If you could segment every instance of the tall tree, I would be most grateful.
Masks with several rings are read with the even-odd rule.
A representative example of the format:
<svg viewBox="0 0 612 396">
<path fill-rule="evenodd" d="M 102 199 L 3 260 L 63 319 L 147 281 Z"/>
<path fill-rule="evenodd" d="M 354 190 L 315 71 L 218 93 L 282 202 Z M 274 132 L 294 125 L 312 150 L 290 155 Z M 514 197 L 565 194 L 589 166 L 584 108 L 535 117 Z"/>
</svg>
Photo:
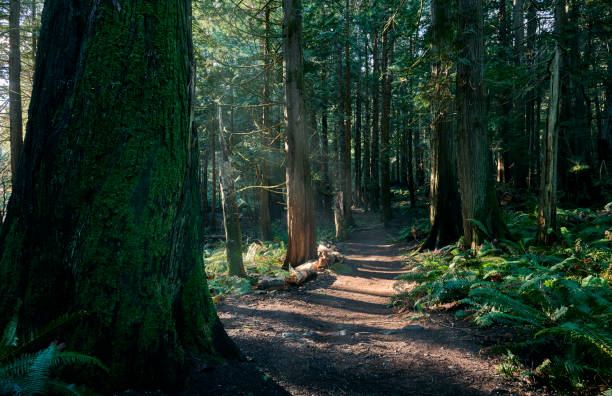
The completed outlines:
<svg viewBox="0 0 612 396">
<path fill-rule="evenodd" d="M 391 146 L 390 145 L 390 125 L 392 90 L 391 84 L 392 80 L 389 66 L 392 60 L 393 46 L 393 41 L 390 30 L 385 26 L 382 36 L 382 63 L 381 67 L 382 81 L 382 90 L 380 150 L 381 188 L 381 214 L 382 220 L 385 225 L 389 223 L 391 216 L 390 175 L 389 162 Z"/>
<path fill-rule="evenodd" d="M 372 57 L 373 55 L 372 92 L 372 122 L 370 142 L 370 162 L 369 166 L 370 178 L 370 183 L 368 184 L 369 198 L 370 209 L 376 212 L 379 208 L 379 202 L 380 196 L 379 183 L 380 179 L 379 174 L 379 123 L 380 105 L 379 101 L 380 95 L 380 62 L 379 43 L 378 33 L 375 29 L 372 33 L 373 48 Z"/>
<path fill-rule="evenodd" d="M 553 59 L 550 68 L 550 100 L 548 111 L 547 125 L 543 141 L 542 154 L 542 167 L 541 172 L 539 220 L 537 238 L 538 244 L 550 244 L 555 238 L 554 232 L 557 226 L 556 221 L 556 208 L 557 174 L 560 112 L 560 101 L 561 91 L 560 72 L 562 60 L 562 50 L 559 41 L 563 26 L 562 27 L 565 0 L 555 0 L 555 31 L 557 38 Z"/>
<path fill-rule="evenodd" d="M 226 244 L 226 255 L 228 267 L 228 274 L 234 276 L 245 276 L 242 254 L 242 235 L 240 221 L 240 214 L 238 205 L 234 180 L 234 170 L 230 158 L 230 153 L 224 136 L 223 113 L 221 103 L 218 106 L 218 116 L 219 130 L 218 135 L 221 158 L 220 156 L 219 176 Z"/>
<path fill-rule="evenodd" d="M 13 183 L 15 182 L 19 162 L 23 144 L 22 95 L 21 97 L 21 30 L 20 26 L 21 10 L 21 0 L 10 0 L 9 7 L 9 45 L 10 49 L 9 56 L 9 108 L 10 130 L 11 164 L 11 171 Z"/>
<path fill-rule="evenodd" d="M 343 151 L 345 171 L 342 189 L 344 193 L 344 201 L 345 225 L 347 229 L 353 223 L 352 214 L 352 174 L 351 170 L 352 146 L 351 119 L 352 115 L 351 92 L 351 72 L 350 31 L 350 20 L 351 16 L 350 7 L 350 0 L 345 0 L 345 18 L 344 35 L 345 42 L 344 49 L 345 61 L 344 80 L 345 86 L 344 95 L 345 111 L 344 120 L 345 138 Z"/>
<path fill-rule="evenodd" d="M 302 7 L 301 0 L 283 0 L 283 57 L 284 61 L 285 121 L 287 139 L 286 144 L 287 166 L 286 170 L 288 243 L 284 267 L 296 266 L 316 256 L 316 235 L 313 200 L 312 196 L 310 166 L 308 152 L 308 138 L 305 127 L 304 85 L 303 66 L 302 31 Z"/>
<path fill-rule="evenodd" d="M 215 359 L 239 355 L 223 329 L 209 294 L 202 262 L 202 223 L 197 142 L 191 123 L 193 89 L 190 0 L 153 2 L 100 2 L 47 1 L 44 10 L 26 140 L 5 223 L 0 232 L 0 328 L 17 313 L 20 334 L 26 334 L 67 312 L 84 311 L 89 313 L 63 338 L 69 347 L 96 355 L 110 366 L 110 380 L 104 383 L 110 389 L 140 388 L 151 389 L 175 387 L 188 374 L 189 356 L 199 359 Z"/>
<path fill-rule="evenodd" d="M 463 60 L 457 63 L 457 79 L 456 96 L 458 119 L 458 131 L 459 145 L 458 162 L 464 235 L 466 244 L 476 249 L 484 240 L 485 235 L 478 223 L 486 227 L 490 237 L 496 238 L 503 237 L 506 231 L 495 189 L 485 113 L 485 96 L 483 70 L 484 47 L 483 30 L 484 19 L 481 0 L 458 0 L 458 35 L 457 39 L 458 57 Z"/>
<path fill-rule="evenodd" d="M 263 138 L 264 144 L 268 147 L 272 145 L 272 138 L 270 108 L 269 104 L 271 91 L 271 70 L 272 66 L 271 47 L 271 36 L 270 5 L 268 2 L 264 7 L 264 31 L 263 46 L 264 72 L 264 81 L 263 85 L 262 98 L 265 102 L 262 111 L 262 120 Z M 261 183 L 263 187 L 259 189 L 259 202 L 260 206 L 259 219 L 260 237 L 264 240 L 269 240 L 272 236 L 270 208 L 270 192 L 268 188 L 271 185 L 269 173 L 270 172 L 266 156 L 262 156 L 260 167 L 260 173 Z"/>
<path fill-rule="evenodd" d="M 431 131 L 430 140 L 431 144 L 430 175 L 430 230 L 427 238 L 423 246 L 424 249 L 434 249 L 451 243 L 457 240 L 460 234 L 461 226 L 460 201 L 457 182 L 457 143 L 452 128 L 451 114 L 453 102 L 450 75 L 452 71 L 451 51 L 452 39 L 452 30 L 448 28 L 451 24 L 451 11 L 445 2 L 441 0 L 432 0 L 432 15 L 431 30 L 433 59 L 431 74 Z"/>
</svg>

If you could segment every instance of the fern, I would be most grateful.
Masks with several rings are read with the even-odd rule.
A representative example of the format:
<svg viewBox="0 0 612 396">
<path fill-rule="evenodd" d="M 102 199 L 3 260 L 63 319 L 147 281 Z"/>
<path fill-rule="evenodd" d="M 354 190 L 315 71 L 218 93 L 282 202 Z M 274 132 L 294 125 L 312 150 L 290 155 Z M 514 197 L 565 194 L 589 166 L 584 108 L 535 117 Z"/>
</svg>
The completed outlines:
<svg viewBox="0 0 612 396">
<path fill-rule="evenodd" d="M 415 307 L 420 310 L 442 303 L 458 302 L 467 307 L 456 314 L 472 319 L 479 326 L 506 326 L 514 329 L 518 342 L 512 343 L 512 350 L 519 358 L 530 362 L 530 367 L 538 367 L 531 375 L 546 376 L 554 386 L 576 390 L 594 386 L 593 382 L 612 384 L 612 265 L 612 242 L 599 239 L 604 231 L 612 227 L 612 216 L 598 216 L 597 212 L 581 209 L 574 211 L 560 211 L 560 220 L 564 226 L 561 230 L 564 242 L 564 247 L 537 247 L 530 244 L 536 229 L 535 216 L 514 214 L 508 224 L 515 234 L 512 239 L 519 242 L 499 241 L 496 246 L 486 241 L 477 253 L 453 245 L 434 253 L 411 254 L 410 258 L 411 272 L 398 278 L 402 281 L 417 282 L 411 290 L 393 299 L 396 305 L 403 299 L 414 301 Z M 488 234 L 485 224 L 472 221 L 484 234 Z"/>
<path fill-rule="evenodd" d="M 57 368 L 78 365 L 88 365 L 108 372 L 106 366 L 97 358 L 71 351 L 64 351 L 54 343 L 46 348 L 34 353 L 23 352 L 33 345 L 41 342 L 44 338 L 81 314 L 70 314 L 62 317 L 54 321 L 39 332 L 28 337 L 26 342 L 19 344 L 17 340 L 17 320 L 13 319 L 5 329 L 0 348 L 0 394 L 28 395 L 47 394 L 52 388 L 57 392 L 79 395 L 76 387 L 51 378 L 52 371 Z"/>
</svg>

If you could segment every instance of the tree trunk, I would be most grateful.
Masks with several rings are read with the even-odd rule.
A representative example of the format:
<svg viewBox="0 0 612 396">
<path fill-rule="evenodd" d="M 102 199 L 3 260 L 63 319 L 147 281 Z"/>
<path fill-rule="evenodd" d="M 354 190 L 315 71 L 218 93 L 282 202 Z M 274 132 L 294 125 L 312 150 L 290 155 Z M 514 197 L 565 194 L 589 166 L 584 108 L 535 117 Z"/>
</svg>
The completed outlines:
<svg viewBox="0 0 612 396">
<path fill-rule="evenodd" d="M 328 121 L 327 96 L 325 92 L 322 99 L 323 101 L 323 106 L 321 121 L 321 128 L 320 141 L 322 160 L 322 179 L 321 183 L 322 185 L 321 192 L 323 199 L 324 216 L 331 221 L 333 214 L 333 197 L 329 171 L 329 140 L 328 132 L 329 130 Z M 326 72 L 323 70 L 322 77 L 322 82 L 325 86 L 326 78 Z"/>
<path fill-rule="evenodd" d="M 286 146 L 287 166 L 286 170 L 288 242 L 287 252 L 284 262 L 284 267 L 297 266 L 310 259 L 316 257 L 316 237 L 314 211 L 311 187 L 311 178 L 308 151 L 308 140 L 304 123 L 304 88 L 302 38 L 302 9 L 301 0 L 283 0 L 283 39 L 285 106 L 285 119 L 287 139 Z"/>
<path fill-rule="evenodd" d="M 362 123 L 362 79 L 358 72 L 357 79 L 357 87 L 355 109 L 355 134 L 354 145 L 355 149 L 354 172 L 355 195 L 359 205 L 363 205 L 362 190 L 361 184 L 362 176 L 362 137 L 361 133 Z"/>
<path fill-rule="evenodd" d="M 539 131 L 536 122 L 536 97 L 538 90 L 536 86 L 536 80 L 537 72 L 535 61 L 535 46 L 538 22 L 536 8 L 533 0 L 528 0 L 527 15 L 527 60 L 531 78 L 526 96 L 526 127 L 529 138 L 528 157 L 529 165 L 527 186 L 531 191 L 537 184 L 537 177 L 539 165 Z"/>
<path fill-rule="evenodd" d="M 550 101 L 547 122 L 547 126 L 543 142 L 543 154 L 541 175 L 539 220 L 537 236 L 537 244 L 548 245 L 554 241 L 556 228 L 556 207 L 557 173 L 559 130 L 560 91 L 561 45 L 556 42 L 554 56 L 550 69 L 551 76 L 550 83 Z M 555 9 L 555 31 L 558 35 L 562 29 L 562 16 L 565 0 L 556 0 Z"/>
<path fill-rule="evenodd" d="M 110 375 L 97 383 L 105 393 L 126 388 L 173 389 L 189 374 L 188 363 L 240 355 L 224 331 L 209 294 L 202 262 L 202 226 L 197 139 L 190 124 L 193 96 L 190 2 L 186 1 L 122 2 L 121 12 L 112 2 L 81 2 L 47 1 L 44 12 L 25 145 L 6 219 L 0 233 L 0 327 L 4 327 L 19 306 L 19 334 L 27 334 L 68 312 L 88 312 L 74 328 L 59 335 L 69 348 L 97 356 L 110 367 Z"/>
<path fill-rule="evenodd" d="M 212 172 L 212 176 L 211 191 L 212 195 L 211 200 L 210 225 L 210 231 L 213 232 L 216 230 L 216 217 L 217 195 L 217 167 L 216 154 L 215 131 L 216 129 L 213 124 L 210 129 L 209 139 L 210 145 L 210 153 Z"/>
<path fill-rule="evenodd" d="M 264 80 L 262 96 L 265 102 L 262 111 L 263 144 L 268 149 L 272 144 L 272 133 L 269 129 L 271 128 L 270 110 L 269 106 L 270 98 L 270 78 L 271 56 L 271 41 L 270 4 L 266 4 L 264 12 L 264 22 L 265 36 L 263 46 L 264 65 L 265 69 L 264 74 Z M 268 158 L 264 155 L 261 160 L 260 165 L 260 180 L 263 187 L 259 189 L 259 225 L 260 237 L 263 241 L 272 239 L 270 207 L 270 193 L 267 187 L 271 185 L 270 179 L 268 162 Z"/>
<path fill-rule="evenodd" d="M 199 132 L 196 124 L 194 121 L 194 133 L 198 136 L 198 140 L 200 144 L 200 170 L 201 192 L 202 210 L 202 214 L 203 222 L 206 223 L 206 215 L 208 212 L 208 164 L 210 153 L 210 147 Z"/>
<path fill-rule="evenodd" d="M 528 179 L 528 169 L 529 161 L 524 159 L 524 149 L 529 146 L 528 137 L 525 126 L 525 107 L 526 105 L 524 87 L 519 83 L 514 83 L 513 92 L 513 135 L 512 142 L 515 147 L 513 159 L 513 171 L 515 178 L 515 185 L 520 188 L 526 188 Z M 524 0 L 514 0 L 513 15 L 514 57 L 514 64 L 518 71 L 524 63 L 525 45 Z"/>
<path fill-rule="evenodd" d="M 19 161 L 23 145 L 22 97 L 21 96 L 21 58 L 20 41 L 21 30 L 20 26 L 21 4 L 21 0 L 10 0 L 9 9 L 9 109 L 10 138 L 11 156 L 11 174 L 13 183 L 15 183 Z"/>
<path fill-rule="evenodd" d="M 391 74 L 388 66 L 391 61 L 393 49 L 393 41 L 389 36 L 389 30 L 384 30 L 382 37 L 382 91 L 381 126 L 380 147 L 381 191 L 381 206 L 382 210 L 381 217 L 383 224 L 387 225 L 391 219 L 390 175 L 389 165 L 390 148 L 390 142 L 389 138 L 390 128 L 391 100 Z"/>
<path fill-rule="evenodd" d="M 379 71 L 380 56 L 378 48 L 378 34 L 375 29 L 372 34 L 373 46 L 373 57 L 374 61 L 373 70 L 372 99 L 373 97 L 372 116 L 372 127 L 370 143 L 370 182 L 368 186 L 370 207 L 372 211 L 377 211 L 379 207 L 380 190 L 379 189 L 379 116 L 380 107 L 379 104 L 380 82 L 380 69 Z"/>
<path fill-rule="evenodd" d="M 484 21 L 481 0 L 458 0 L 458 35 L 457 44 L 459 57 L 466 61 L 457 63 L 457 78 L 456 97 L 458 113 L 458 126 L 459 148 L 458 162 L 465 244 L 476 250 L 486 238 L 500 238 L 505 236 L 506 229 L 501 216 L 501 211 L 495 190 L 487 125 L 484 112 L 485 100 L 483 59 L 484 55 L 483 26 Z M 486 234 L 476 222 L 483 224 L 488 229 Z"/>
<path fill-rule="evenodd" d="M 365 106 L 365 129 L 363 132 L 363 154 L 362 171 L 363 175 L 362 196 L 364 203 L 364 207 L 366 210 L 370 208 L 368 195 L 369 195 L 368 187 L 371 183 L 370 162 L 370 156 L 371 121 L 370 92 L 371 88 L 370 77 L 370 71 L 368 49 L 368 41 L 366 38 L 365 43 L 365 86 L 366 94 L 364 98 Z"/>
<path fill-rule="evenodd" d="M 507 81 L 500 87 L 499 100 L 501 106 L 500 128 L 498 137 L 498 149 L 496 153 L 496 181 L 501 184 L 507 183 L 510 179 L 508 172 L 508 167 L 511 163 L 514 156 L 515 149 L 513 144 L 508 144 L 513 141 L 510 132 L 512 109 L 512 97 L 511 87 Z M 500 53 L 503 62 L 510 67 L 511 63 L 511 57 L 510 53 L 512 45 L 511 26 L 511 22 L 507 7 L 508 0 L 499 0 L 498 8 L 499 28 Z"/>
<path fill-rule="evenodd" d="M 348 224 L 346 203 L 347 193 L 347 168 L 350 168 L 350 164 L 347 164 L 346 149 L 348 141 L 347 124 L 345 118 L 346 105 L 345 84 L 346 79 L 345 72 L 343 68 L 343 47 L 339 39 L 336 43 L 336 91 L 337 105 L 336 109 L 337 127 L 337 141 L 336 145 L 338 154 L 336 166 L 337 172 L 337 178 L 336 182 L 337 188 L 337 192 L 342 192 L 342 199 L 338 201 L 337 194 L 334 203 L 335 234 L 337 239 L 345 239 L 347 235 Z M 341 202 L 343 206 L 340 215 L 338 212 L 337 202 Z"/>
<path fill-rule="evenodd" d="M 457 146 L 456 139 L 453 133 L 451 120 L 452 104 L 451 74 L 452 66 L 450 54 L 451 48 L 451 33 L 447 26 L 451 23 L 450 11 L 445 3 L 441 0 L 432 0 L 432 49 L 434 57 L 434 62 L 432 66 L 431 84 L 435 89 L 431 98 L 431 155 L 430 164 L 431 168 L 430 185 L 430 230 L 422 249 L 434 249 L 453 243 L 459 238 L 461 225 L 461 216 L 460 211 L 461 203 L 457 185 Z"/>
<path fill-rule="evenodd" d="M 226 256 L 228 267 L 228 274 L 232 276 L 246 276 L 244 268 L 242 256 L 242 235 L 240 221 L 240 212 L 238 207 L 234 179 L 234 171 L 230 159 L 230 153 L 224 136 L 223 117 L 222 105 L 218 105 L 218 115 L 219 129 L 218 134 L 220 153 L 219 175 L 226 245 Z"/>
<path fill-rule="evenodd" d="M 352 115 L 351 92 L 351 79 L 350 56 L 350 0 L 346 0 L 345 5 L 345 68 L 344 76 L 345 86 L 345 114 L 344 119 L 345 125 L 345 129 L 344 160 L 345 170 L 344 174 L 345 178 L 343 182 L 345 212 L 345 220 L 347 228 L 353 224 L 352 210 L 352 173 L 351 169 L 352 157 L 352 130 L 351 123 Z"/>
<path fill-rule="evenodd" d="M 605 85 L 606 89 L 605 114 L 605 120 L 603 128 L 599 138 L 599 153 L 601 163 L 600 167 L 605 161 L 605 165 L 609 168 L 612 164 L 610 160 L 612 156 L 612 45 L 608 45 L 608 56 L 607 69 L 607 80 Z"/>
</svg>

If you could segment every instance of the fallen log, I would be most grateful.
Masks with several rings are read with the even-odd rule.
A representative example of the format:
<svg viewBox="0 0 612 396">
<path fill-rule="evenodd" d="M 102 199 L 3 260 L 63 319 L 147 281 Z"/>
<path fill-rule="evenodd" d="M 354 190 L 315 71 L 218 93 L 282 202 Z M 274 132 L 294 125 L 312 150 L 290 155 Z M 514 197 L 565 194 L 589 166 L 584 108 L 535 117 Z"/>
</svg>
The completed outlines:
<svg viewBox="0 0 612 396">
<path fill-rule="evenodd" d="M 262 290 L 284 290 L 288 288 L 288 284 L 287 277 L 283 276 L 272 277 L 270 276 L 264 276 L 259 279 L 256 285 L 256 288 Z"/>
<path fill-rule="evenodd" d="M 300 285 L 305 282 L 317 276 L 319 265 L 317 261 L 312 261 L 301 265 L 293 269 L 290 269 L 291 273 L 291 276 L 287 277 L 287 282 L 296 285 Z"/>
</svg>

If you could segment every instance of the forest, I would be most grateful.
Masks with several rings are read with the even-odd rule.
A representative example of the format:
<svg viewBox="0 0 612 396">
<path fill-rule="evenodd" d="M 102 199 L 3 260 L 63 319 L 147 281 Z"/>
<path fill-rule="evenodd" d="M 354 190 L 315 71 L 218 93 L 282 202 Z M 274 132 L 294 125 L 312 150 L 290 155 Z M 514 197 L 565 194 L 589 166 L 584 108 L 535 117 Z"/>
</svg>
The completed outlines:
<svg viewBox="0 0 612 396">
<path fill-rule="evenodd" d="M 0 12 L 0 395 L 612 395 L 612 3 L 602 0 L 4 0 Z"/>
</svg>

